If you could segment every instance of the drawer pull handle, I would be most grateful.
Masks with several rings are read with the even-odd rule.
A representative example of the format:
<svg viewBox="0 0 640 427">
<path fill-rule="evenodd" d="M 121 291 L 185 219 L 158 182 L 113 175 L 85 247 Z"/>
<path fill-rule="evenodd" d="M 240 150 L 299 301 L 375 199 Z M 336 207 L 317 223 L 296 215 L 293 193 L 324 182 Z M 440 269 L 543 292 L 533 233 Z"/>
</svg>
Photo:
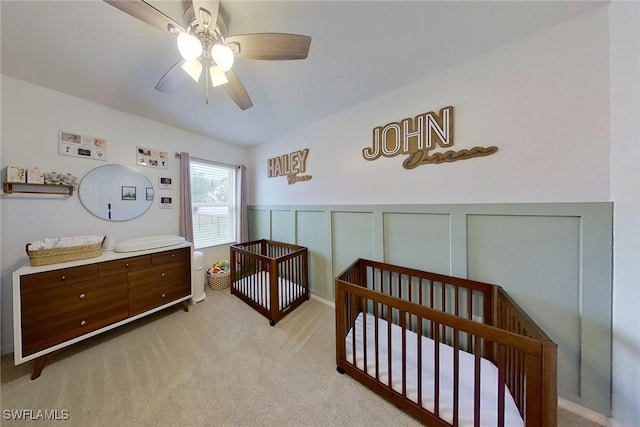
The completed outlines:
<svg viewBox="0 0 640 427">
<path fill-rule="evenodd" d="M 66 279 L 66 275 L 62 275 L 61 278 L 61 280 L 65 280 Z"/>
<path fill-rule="evenodd" d="M 174 258 L 175 256 L 175 254 L 171 254 L 171 257 Z"/>
<path fill-rule="evenodd" d="M 160 276 L 165 277 L 165 273 L 164 272 L 160 274 L 162 275 Z"/>
<path fill-rule="evenodd" d="M 82 326 L 86 325 L 86 320 L 82 320 L 80 323 L 81 327 Z"/>
<path fill-rule="evenodd" d="M 81 293 L 79 296 L 80 299 L 84 299 L 85 297 L 85 293 Z"/>
<path fill-rule="evenodd" d="M 164 294 L 163 292 L 161 295 L 162 298 L 165 298 L 166 296 L 165 292 Z"/>
<path fill-rule="evenodd" d="M 129 266 L 129 265 L 127 262 L 125 265 L 125 268 L 128 268 Z"/>
</svg>

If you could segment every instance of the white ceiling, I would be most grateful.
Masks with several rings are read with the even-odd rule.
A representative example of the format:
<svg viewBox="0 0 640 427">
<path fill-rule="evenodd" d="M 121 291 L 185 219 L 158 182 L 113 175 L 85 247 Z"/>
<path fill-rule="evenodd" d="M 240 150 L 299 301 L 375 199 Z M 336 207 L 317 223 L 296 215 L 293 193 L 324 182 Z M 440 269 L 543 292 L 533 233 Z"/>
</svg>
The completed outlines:
<svg viewBox="0 0 640 427">
<path fill-rule="evenodd" d="M 190 80 L 170 95 L 155 91 L 154 86 L 163 75 L 179 58 L 174 37 L 134 18 L 102 1 L 13 1 L 1 0 L 1 70 L 3 74 L 233 144 L 248 147 L 263 143 L 482 53 L 486 52 L 606 3 L 593 1 L 500 1 L 221 1 L 231 35 L 258 32 L 282 32 L 310 35 L 312 40 L 308 59 L 300 61 L 261 61 L 237 59 L 233 69 L 253 99 L 253 108 L 241 112 L 222 87 L 211 89 L 209 104 L 205 105 L 204 87 Z M 149 1 L 181 24 L 185 1 Z"/>
</svg>

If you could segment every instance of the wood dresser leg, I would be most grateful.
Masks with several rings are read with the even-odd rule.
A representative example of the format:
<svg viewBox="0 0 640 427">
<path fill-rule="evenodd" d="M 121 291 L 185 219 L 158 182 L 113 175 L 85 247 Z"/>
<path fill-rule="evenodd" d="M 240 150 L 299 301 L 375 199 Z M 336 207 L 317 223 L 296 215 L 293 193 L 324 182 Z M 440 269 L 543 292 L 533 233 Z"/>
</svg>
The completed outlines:
<svg viewBox="0 0 640 427">
<path fill-rule="evenodd" d="M 184 311 L 187 312 L 189 311 L 189 305 L 187 301 L 185 300 L 186 301 L 182 301 L 182 306 Z"/>
<path fill-rule="evenodd" d="M 40 375 L 48 360 L 49 354 L 46 354 L 37 358 L 34 367 L 31 378 L 31 380 L 33 380 L 37 379 Z"/>
</svg>

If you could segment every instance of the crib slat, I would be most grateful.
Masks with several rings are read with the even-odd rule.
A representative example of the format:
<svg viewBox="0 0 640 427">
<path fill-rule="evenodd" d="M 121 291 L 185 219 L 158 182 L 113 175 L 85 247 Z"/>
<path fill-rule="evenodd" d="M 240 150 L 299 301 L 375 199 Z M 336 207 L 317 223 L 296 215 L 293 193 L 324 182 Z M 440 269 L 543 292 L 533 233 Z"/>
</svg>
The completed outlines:
<svg viewBox="0 0 640 427">
<path fill-rule="evenodd" d="M 363 320 L 362 325 L 363 347 L 363 353 L 364 369 L 365 373 L 368 373 L 368 361 L 367 328 L 367 300 L 364 298 L 362 298 L 361 301 L 360 311 L 362 312 L 362 318 Z"/>
<path fill-rule="evenodd" d="M 499 354 L 498 361 L 499 359 L 498 368 L 498 427 L 504 427 L 505 423 L 504 415 L 505 409 L 505 388 L 504 361 L 506 358 L 505 353 L 505 349 L 503 345 L 498 345 L 498 352 Z"/>
<path fill-rule="evenodd" d="M 402 370 L 401 374 L 402 388 L 402 396 L 406 398 L 406 349 L 407 345 L 406 340 L 406 312 L 400 310 L 400 317 L 399 321 L 401 329 L 402 334 Z"/>
<path fill-rule="evenodd" d="M 480 427 L 480 389 L 481 369 L 481 365 L 480 363 L 481 359 L 480 355 L 480 351 L 476 351 L 474 355 L 474 427 Z M 479 337 L 475 336 L 476 341 L 476 346 L 480 347 Z"/>
<path fill-rule="evenodd" d="M 417 373 L 418 371 L 417 380 L 417 396 L 418 404 L 421 408 L 423 407 L 422 396 L 422 382 L 423 378 L 422 361 L 422 325 L 423 319 L 418 316 L 418 321 L 416 333 L 418 337 L 417 338 Z"/>
<path fill-rule="evenodd" d="M 352 344 L 352 350 L 351 354 L 353 355 L 353 359 L 352 362 L 355 367 L 356 365 L 357 356 L 356 339 L 356 334 L 355 329 L 354 327 L 354 332 L 352 335 L 352 340 L 351 346 Z M 356 307 L 355 301 L 356 297 L 353 293 L 349 293 L 349 303 L 350 307 Z M 355 321 L 355 317 L 353 313 L 351 313 L 350 319 L 352 319 L 351 322 Z M 352 328 L 355 326 L 352 322 Z"/>
<path fill-rule="evenodd" d="M 436 322 L 432 321 L 432 327 L 435 325 L 433 338 L 434 342 L 434 373 L 436 373 L 434 376 L 434 415 L 438 418 L 440 418 L 439 412 L 440 402 L 440 374 L 439 376 L 440 368 L 440 326 Z"/>
<path fill-rule="evenodd" d="M 459 420 L 459 385 L 460 381 L 459 362 L 459 354 L 460 350 L 459 345 L 459 332 L 456 328 L 453 331 L 453 379 L 453 425 L 457 427 Z"/>
<path fill-rule="evenodd" d="M 387 323 L 387 350 L 388 372 L 388 387 L 392 390 L 392 380 L 393 376 L 392 367 L 392 333 L 391 328 L 392 322 L 391 318 L 393 314 L 388 305 L 387 304 L 386 308 L 388 316 Z"/>
<path fill-rule="evenodd" d="M 379 330 L 378 323 L 379 314 L 378 310 L 379 304 L 378 302 L 374 301 L 373 311 L 375 320 L 374 325 L 374 339 L 375 361 L 375 377 L 377 381 L 380 381 L 379 370 Z"/>
</svg>

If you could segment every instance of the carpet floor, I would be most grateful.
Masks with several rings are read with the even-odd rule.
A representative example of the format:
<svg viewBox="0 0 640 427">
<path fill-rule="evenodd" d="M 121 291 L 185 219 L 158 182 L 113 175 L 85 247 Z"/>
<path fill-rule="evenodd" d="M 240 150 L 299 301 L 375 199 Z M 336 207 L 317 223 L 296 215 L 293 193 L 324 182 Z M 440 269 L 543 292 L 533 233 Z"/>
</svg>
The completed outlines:
<svg viewBox="0 0 640 427">
<path fill-rule="evenodd" d="M 413 426 L 419 423 L 348 376 L 337 374 L 335 367 L 334 309 L 317 300 L 309 300 L 272 328 L 267 320 L 227 291 L 207 290 L 207 299 L 195 305 L 186 313 L 178 307 L 168 309 L 52 354 L 40 378 L 30 381 L 34 361 L 14 367 L 12 355 L 3 355 L 1 369 L 2 425 L 11 426 L 306 426 Z M 595 427 L 599 425 L 560 409 L 559 427 Z M 56 416 L 60 420 L 43 422 L 43 410 Z M 17 414 L 27 415 L 27 420 L 17 420 Z"/>
</svg>

